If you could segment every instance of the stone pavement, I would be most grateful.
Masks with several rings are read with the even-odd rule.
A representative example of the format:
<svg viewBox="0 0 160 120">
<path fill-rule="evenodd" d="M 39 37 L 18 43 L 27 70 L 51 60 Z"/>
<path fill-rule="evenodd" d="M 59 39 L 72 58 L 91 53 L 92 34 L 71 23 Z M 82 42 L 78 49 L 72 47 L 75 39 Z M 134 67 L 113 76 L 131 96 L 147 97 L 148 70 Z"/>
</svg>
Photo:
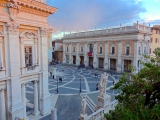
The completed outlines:
<svg viewBox="0 0 160 120">
<path fill-rule="evenodd" d="M 112 99 L 111 100 L 113 101 L 116 94 L 118 94 L 118 91 L 114 90 L 114 91 L 109 88 L 113 85 L 113 81 L 114 79 L 116 83 L 117 82 L 121 75 L 120 73 L 117 73 L 113 71 L 107 71 L 99 69 L 91 69 L 87 70 L 84 68 L 78 70 L 76 66 L 71 65 L 67 65 L 59 64 L 60 65 L 56 65 L 58 76 L 58 77 L 62 78 L 62 83 L 60 82 L 58 82 L 58 86 L 59 94 L 57 102 L 55 100 L 55 106 L 57 109 L 58 120 L 77 120 L 80 114 L 81 108 L 81 98 L 79 94 L 80 88 L 80 79 L 81 81 L 81 86 L 82 92 L 83 94 L 87 94 L 94 103 L 97 104 L 97 98 L 98 92 L 95 87 L 98 82 L 99 84 L 101 74 L 105 71 L 106 72 L 110 74 L 112 74 L 112 76 L 109 76 L 108 80 L 107 89 L 107 94 L 110 94 Z M 49 79 L 48 77 L 49 83 L 49 92 L 52 94 L 57 94 L 57 78 L 53 79 L 49 73 Z M 26 93 L 27 99 L 29 99 L 31 104 L 32 102 L 33 104 L 33 83 L 28 83 L 26 87 Z M 42 120 L 50 120 L 50 115 L 47 116 L 41 119 Z M 87 109 L 87 114 L 89 115 L 92 113 L 90 109 L 88 107 Z M 95 78 L 94 73 L 98 74 L 98 78 Z M 30 108 L 27 108 L 27 110 L 30 110 Z M 115 75 L 116 77 L 118 79 L 115 79 Z M 81 75 L 82 77 L 79 76 Z"/>
</svg>

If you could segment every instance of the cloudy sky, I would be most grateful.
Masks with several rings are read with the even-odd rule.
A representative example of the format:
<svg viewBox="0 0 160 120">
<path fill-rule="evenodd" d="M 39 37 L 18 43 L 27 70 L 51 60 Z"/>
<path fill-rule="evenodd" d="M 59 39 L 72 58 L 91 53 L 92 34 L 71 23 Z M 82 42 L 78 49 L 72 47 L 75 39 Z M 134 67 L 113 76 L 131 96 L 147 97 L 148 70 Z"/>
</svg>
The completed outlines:
<svg viewBox="0 0 160 120">
<path fill-rule="evenodd" d="M 54 29 L 55 33 L 53 36 L 54 39 L 61 37 L 65 33 L 63 32 L 67 33 L 71 31 L 74 32 L 79 31 L 83 31 L 96 29 L 100 29 L 108 27 L 112 27 L 119 26 L 121 22 L 122 26 L 129 25 L 131 25 L 138 20 L 140 22 L 138 23 L 143 23 L 147 24 L 151 23 L 151 25 L 158 24 L 160 24 L 160 0 L 47 0 L 47 4 L 48 4 L 57 8 L 58 8 L 58 10 L 55 14 L 51 15 L 48 19 L 48 21 Z"/>
</svg>

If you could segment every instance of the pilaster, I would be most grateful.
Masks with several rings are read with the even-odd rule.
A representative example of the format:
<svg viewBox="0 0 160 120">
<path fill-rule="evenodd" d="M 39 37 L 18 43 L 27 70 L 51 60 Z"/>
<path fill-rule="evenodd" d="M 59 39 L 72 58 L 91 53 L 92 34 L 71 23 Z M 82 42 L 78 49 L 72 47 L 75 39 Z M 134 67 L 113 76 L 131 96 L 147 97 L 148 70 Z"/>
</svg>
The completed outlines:
<svg viewBox="0 0 160 120">
<path fill-rule="evenodd" d="M 98 60 L 96 55 L 97 53 L 97 41 L 96 43 L 95 41 L 94 46 L 93 59 L 93 66 L 94 68 L 98 68 Z"/>
<path fill-rule="evenodd" d="M 133 66 L 135 70 L 134 73 L 138 73 L 138 42 L 137 38 L 134 42 L 134 55 Z"/>
<path fill-rule="evenodd" d="M 66 63 L 66 56 L 65 51 L 66 53 L 66 46 L 64 42 L 63 47 L 63 63 Z"/>
<path fill-rule="evenodd" d="M 105 60 L 104 69 L 106 69 L 107 70 L 109 65 L 108 56 L 108 41 L 106 41 L 105 46 Z"/>
<path fill-rule="evenodd" d="M 0 88 L 0 120 L 6 120 L 6 116 L 5 103 L 4 92 L 4 88 Z"/>
<path fill-rule="evenodd" d="M 9 56 L 10 73 L 11 81 L 10 85 L 11 89 L 11 101 L 10 110 L 9 110 L 11 114 L 11 119 L 14 119 L 15 117 L 16 116 L 20 118 L 23 118 L 23 107 L 21 99 L 21 86 L 19 78 L 20 70 L 20 62 L 19 57 L 20 59 L 19 42 L 19 34 L 18 36 L 19 30 L 18 32 L 19 28 L 19 24 L 18 24 L 14 22 L 10 22 L 6 24 L 7 31 L 8 33 L 9 49 L 9 53 L 8 58 Z"/>
<path fill-rule="evenodd" d="M 39 82 L 40 88 L 39 86 L 40 90 L 40 100 L 41 98 L 40 105 L 40 109 L 41 107 L 40 111 L 42 115 L 45 115 L 51 112 L 51 102 L 50 95 L 48 89 L 48 61 L 47 46 L 48 45 L 47 42 L 47 36 L 50 31 L 50 29 L 46 28 L 41 28 L 39 29 L 40 33 L 40 37 L 41 41 L 40 39 L 41 45 L 40 53 L 41 55 L 41 61 L 40 65 L 42 69 L 42 73 L 40 74 L 40 78 Z"/>
<path fill-rule="evenodd" d="M 72 51 L 72 44 L 69 44 L 69 64 L 72 64 L 73 63 L 72 58 L 72 53 L 71 55 Z"/>
<path fill-rule="evenodd" d="M 117 72 L 121 72 L 122 70 L 122 57 L 121 59 L 122 53 L 122 41 L 118 41 L 118 55 L 117 68 Z"/>
<path fill-rule="evenodd" d="M 88 66 L 89 63 L 88 56 L 87 52 L 88 54 L 87 43 L 85 43 L 85 49 L 84 60 L 85 66 Z"/>
<path fill-rule="evenodd" d="M 79 52 L 79 43 L 77 43 L 76 46 L 76 65 L 80 65 L 80 61 Z"/>
</svg>

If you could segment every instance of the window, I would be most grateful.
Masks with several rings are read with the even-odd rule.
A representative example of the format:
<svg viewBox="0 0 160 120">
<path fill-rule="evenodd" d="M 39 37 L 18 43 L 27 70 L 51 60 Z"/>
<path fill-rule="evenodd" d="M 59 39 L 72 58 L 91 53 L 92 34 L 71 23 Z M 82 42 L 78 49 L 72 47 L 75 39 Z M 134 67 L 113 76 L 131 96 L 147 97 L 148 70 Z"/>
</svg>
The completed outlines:
<svg viewBox="0 0 160 120">
<path fill-rule="evenodd" d="M 155 43 L 157 43 L 157 38 L 155 38 Z"/>
<path fill-rule="evenodd" d="M 27 46 L 25 48 L 25 63 L 26 67 L 32 66 L 32 47 L 30 46 L 31 47 Z"/>
<path fill-rule="evenodd" d="M 66 51 L 68 52 L 68 45 Z"/>
<path fill-rule="evenodd" d="M 100 54 L 102 54 L 102 47 L 100 47 Z"/>
<path fill-rule="evenodd" d="M 156 34 L 159 34 L 159 32 L 160 31 L 156 30 Z"/>
<path fill-rule="evenodd" d="M 152 42 L 152 37 L 151 39 L 151 44 Z"/>
<path fill-rule="evenodd" d="M 146 54 L 146 47 L 144 47 L 144 54 Z"/>
<path fill-rule="evenodd" d="M 151 53 L 151 47 L 150 49 L 150 55 Z"/>
<path fill-rule="evenodd" d="M 81 47 L 81 52 L 83 52 L 83 47 Z"/>
<path fill-rule="evenodd" d="M 73 47 L 73 52 L 75 52 L 75 47 Z"/>
<path fill-rule="evenodd" d="M 129 55 L 130 51 L 130 47 L 126 47 L 126 55 Z"/>
<path fill-rule="evenodd" d="M 139 46 L 139 55 L 141 55 L 141 51 Z"/>
<path fill-rule="evenodd" d="M 112 47 L 112 54 L 115 54 L 115 47 Z"/>
<path fill-rule="evenodd" d="M 89 47 L 90 52 L 94 53 L 93 52 L 93 45 L 91 43 Z"/>
</svg>

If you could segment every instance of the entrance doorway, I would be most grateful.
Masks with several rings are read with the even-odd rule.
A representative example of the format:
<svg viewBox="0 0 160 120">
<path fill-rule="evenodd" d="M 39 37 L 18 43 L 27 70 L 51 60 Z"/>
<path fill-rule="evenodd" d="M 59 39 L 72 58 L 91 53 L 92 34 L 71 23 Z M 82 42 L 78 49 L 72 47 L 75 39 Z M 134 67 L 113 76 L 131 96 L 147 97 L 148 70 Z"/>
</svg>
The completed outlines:
<svg viewBox="0 0 160 120">
<path fill-rule="evenodd" d="M 93 66 L 93 57 L 89 57 L 89 66 Z"/>
<path fill-rule="evenodd" d="M 73 64 L 76 64 L 76 56 L 73 56 Z"/>
<path fill-rule="evenodd" d="M 116 59 L 110 59 L 110 69 L 112 70 L 116 70 Z"/>
<path fill-rule="evenodd" d="M 131 72 L 130 68 L 131 62 L 131 60 L 124 60 L 124 71 L 129 72 Z"/>
<path fill-rule="evenodd" d="M 69 63 L 69 55 L 66 55 L 66 63 Z"/>
<path fill-rule="evenodd" d="M 104 68 L 104 58 L 99 58 L 99 68 Z"/>
<path fill-rule="evenodd" d="M 80 56 L 80 64 L 84 64 L 84 56 Z"/>
</svg>

